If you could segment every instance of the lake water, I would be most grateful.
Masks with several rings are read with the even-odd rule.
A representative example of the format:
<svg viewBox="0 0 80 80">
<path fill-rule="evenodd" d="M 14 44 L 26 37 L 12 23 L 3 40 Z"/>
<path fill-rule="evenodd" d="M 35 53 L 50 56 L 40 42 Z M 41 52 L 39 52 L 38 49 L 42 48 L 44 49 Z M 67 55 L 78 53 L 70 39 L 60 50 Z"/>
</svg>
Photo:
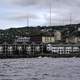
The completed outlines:
<svg viewBox="0 0 80 80">
<path fill-rule="evenodd" d="M 22 59 L 24 58 L 20 59 L 0 59 L 0 80 L 80 80 L 80 59 L 78 58 L 48 58 L 44 57 L 46 58 L 28 58 Z"/>
</svg>

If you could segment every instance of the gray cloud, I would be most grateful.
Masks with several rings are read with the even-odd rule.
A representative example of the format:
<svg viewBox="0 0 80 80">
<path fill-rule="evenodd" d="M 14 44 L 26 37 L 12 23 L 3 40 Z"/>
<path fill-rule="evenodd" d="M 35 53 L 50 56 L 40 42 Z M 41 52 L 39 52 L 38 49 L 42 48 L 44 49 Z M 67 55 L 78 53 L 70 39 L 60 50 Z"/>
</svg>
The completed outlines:
<svg viewBox="0 0 80 80">
<path fill-rule="evenodd" d="M 47 25 L 49 24 L 50 16 L 49 12 L 50 10 L 50 5 L 52 9 L 52 14 L 51 12 L 52 18 L 52 22 L 53 26 L 55 24 L 64 24 L 69 23 L 70 19 L 70 16 L 72 16 L 72 21 L 73 23 L 77 23 L 80 22 L 80 0 L 0 0 L 0 4 L 3 6 L 4 3 L 4 8 L 5 8 L 8 13 L 6 14 L 5 12 L 5 16 L 0 16 L 1 19 L 5 19 L 8 20 L 6 19 L 13 21 L 17 21 L 15 22 L 22 20 L 20 21 L 24 21 L 26 20 L 28 16 L 32 19 L 33 22 L 31 22 L 37 24 L 37 21 L 39 25 L 39 22 L 46 25 L 47 23 Z M 9 6 L 8 9 L 6 9 L 8 7 L 5 7 L 5 6 Z M 51 2 L 51 6 L 50 4 Z"/>
<path fill-rule="evenodd" d="M 80 0 L 7 0 L 8 2 L 13 4 L 25 6 L 33 6 L 38 5 L 36 6 L 41 5 L 42 7 L 45 6 L 47 7 L 49 4 L 50 2 L 54 8 L 55 6 L 59 8 L 59 6 L 64 7 L 62 6 L 72 7 L 70 6 L 75 7 L 76 7 L 80 6 Z"/>
<path fill-rule="evenodd" d="M 8 16 L 8 19 L 13 20 L 25 20 L 26 19 L 27 21 L 28 18 L 33 19 L 38 19 L 39 17 L 37 15 L 33 14 L 18 14 L 14 15 Z"/>
<path fill-rule="evenodd" d="M 72 15 L 79 13 L 80 13 L 80 0 L 8 0 L 8 2 L 13 4 L 17 6 L 21 6 L 25 7 L 23 6 L 27 7 L 31 6 L 32 8 L 38 10 L 39 8 L 39 10 L 43 9 L 45 12 L 46 8 L 49 12 L 50 2 L 51 4 L 52 10 L 54 11 L 55 9 L 60 15 L 62 12 L 62 16 L 64 12 L 65 15 L 67 12 L 67 15 L 74 14 Z M 53 12 L 53 13 L 54 13 L 55 12 Z"/>
</svg>

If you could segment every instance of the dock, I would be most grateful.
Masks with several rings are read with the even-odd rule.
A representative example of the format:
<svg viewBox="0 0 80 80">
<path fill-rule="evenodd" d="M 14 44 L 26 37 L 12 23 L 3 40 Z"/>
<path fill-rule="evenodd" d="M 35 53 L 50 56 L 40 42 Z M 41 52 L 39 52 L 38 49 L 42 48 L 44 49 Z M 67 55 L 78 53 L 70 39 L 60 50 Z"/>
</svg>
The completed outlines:
<svg viewBox="0 0 80 80">
<path fill-rule="evenodd" d="M 45 44 L 19 44 L 13 43 L 15 44 L 11 44 L 3 43 L 5 44 L 0 44 L 0 58 L 15 58 L 26 57 L 24 58 L 29 57 L 40 57 L 38 56 L 46 57 L 44 56 L 51 57 L 75 57 L 73 56 L 79 57 L 80 55 L 80 44 L 49 44 L 51 45 Z"/>
</svg>

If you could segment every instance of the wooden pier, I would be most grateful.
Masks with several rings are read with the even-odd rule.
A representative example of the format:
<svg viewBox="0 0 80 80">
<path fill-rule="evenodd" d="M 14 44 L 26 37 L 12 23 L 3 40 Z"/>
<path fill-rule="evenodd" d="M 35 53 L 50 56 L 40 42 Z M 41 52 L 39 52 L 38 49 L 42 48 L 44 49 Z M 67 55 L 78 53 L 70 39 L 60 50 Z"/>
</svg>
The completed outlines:
<svg viewBox="0 0 80 80">
<path fill-rule="evenodd" d="M 13 58 L 22 57 L 33 57 L 44 56 L 57 57 L 58 55 L 58 57 L 67 55 L 68 56 L 80 56 L 80 44 L 51 44 L 51 46 L 46 46 L 49 44 L 25 44 L 27 43 L 19 44 L 16 43 L 12 44 L 7 44 L 6 42 L 2 44 L 0 44 L 0 58 L 7 58 L 8 57 L 12 58 L 15 57 Z"/>
</svg>

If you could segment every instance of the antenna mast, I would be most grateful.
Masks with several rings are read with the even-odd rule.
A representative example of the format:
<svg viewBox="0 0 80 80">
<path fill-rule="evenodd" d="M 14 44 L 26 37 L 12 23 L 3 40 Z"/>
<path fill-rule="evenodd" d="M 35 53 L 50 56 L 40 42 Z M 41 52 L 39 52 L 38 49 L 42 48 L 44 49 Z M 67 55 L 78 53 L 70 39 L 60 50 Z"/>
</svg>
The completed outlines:
<svg viewBox="0 0 80 80">
<path fill-rule="evenodd" d="M 70 14 L 70 24 L 72 24 L 72 14 Z"/>
<path fill-rule="evenodd" d="M 27 16 L 27 25 L 29 28 L 29 16 Z"/>
<path fill-rule="evenodd" d="M 52 13 L 51 15 L 52 11 L 51 2 L 51 0 L 50 0 L 49 4 L 50 12 L 50 21 L 49 25 L 51 26 L 52 25 L 52 21 L 51 17 Z"/>
</svg>

